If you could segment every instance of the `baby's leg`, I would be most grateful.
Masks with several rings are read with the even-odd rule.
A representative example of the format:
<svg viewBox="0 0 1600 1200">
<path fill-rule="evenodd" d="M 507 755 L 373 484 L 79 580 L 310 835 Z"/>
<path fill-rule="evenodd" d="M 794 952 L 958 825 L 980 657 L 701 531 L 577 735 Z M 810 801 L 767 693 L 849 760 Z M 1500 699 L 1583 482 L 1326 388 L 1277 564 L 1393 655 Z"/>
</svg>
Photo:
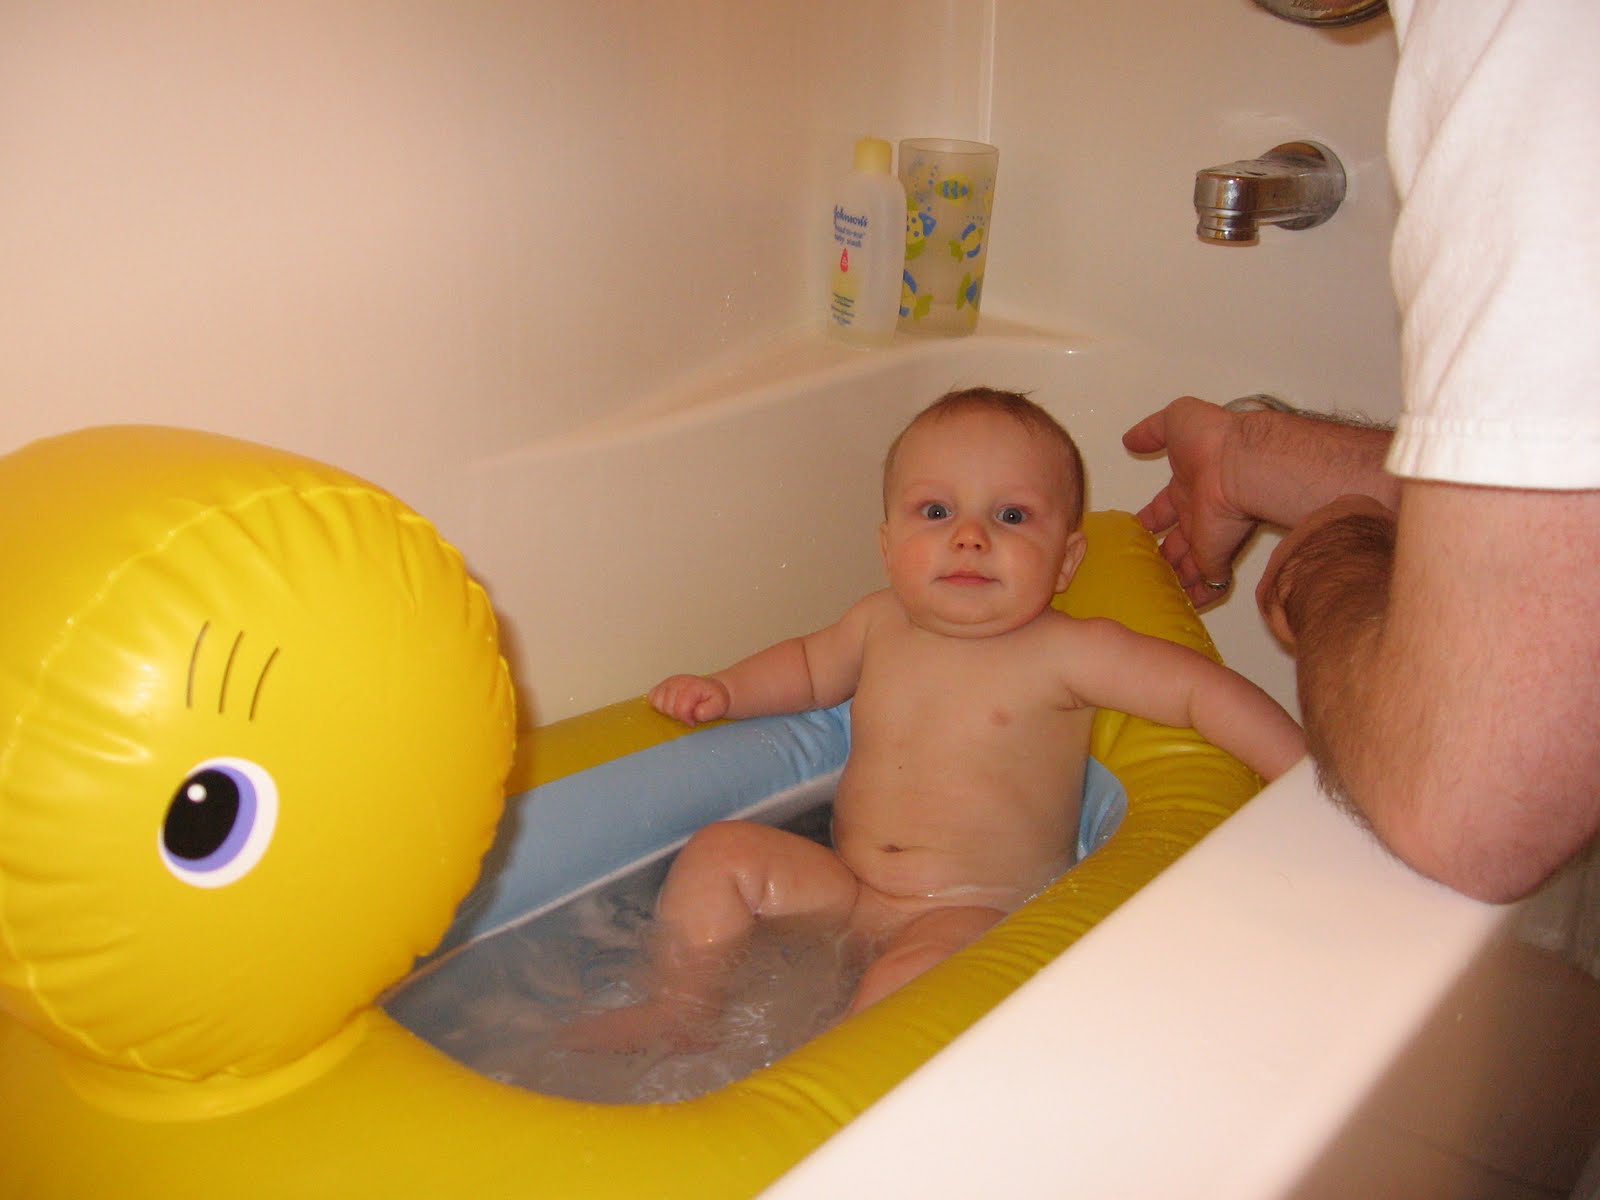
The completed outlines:
<svg viewBox="0 0 1600 1200">
<path fill-rule="evenodd" d="M 888 995 L 973 941 L 1004 917 L 1005 913 L 997 909 L 975 906 L 934 909 L 915 918 L 890 938 L 880 953 L 863 975 L 849 1009 L 849 1015 L 853 1015 Z"/>
<path fill-rule="evenodd" d="M 854 875 L 831 850 L 803 837 L 753 822 L 725 820 L 698 830 L 675 859 L 658 899 L 650 994 L 646 1002 L 575 1023 L 560 1041 L 572 1048 L 619 1050 L 638 1047 L 663 1038 L 688 1046 L 705 1042 L 705 1027 L 720 1013 L 729 974 L 760 919 L 804 916 L 843 928 L 852 910 L 860 887 Z"/>
<path fill-rule="evenodd" d="M 842 928 L 852 912 L 860 886 L 853 872 L 829 849 L 799 835 L 748 821 L 723 821 L 703 828 L 692 837 L 672 866 L 657 902 L 660 966 L 664 984 L 692 994 L 704 978 L 701 968 L 710 963 L 712 977 L 744 948 L 759 918 L 810 917 Z M 720 980 L 713 979 L 703 990 L 720 994 Z"/>
</svg>

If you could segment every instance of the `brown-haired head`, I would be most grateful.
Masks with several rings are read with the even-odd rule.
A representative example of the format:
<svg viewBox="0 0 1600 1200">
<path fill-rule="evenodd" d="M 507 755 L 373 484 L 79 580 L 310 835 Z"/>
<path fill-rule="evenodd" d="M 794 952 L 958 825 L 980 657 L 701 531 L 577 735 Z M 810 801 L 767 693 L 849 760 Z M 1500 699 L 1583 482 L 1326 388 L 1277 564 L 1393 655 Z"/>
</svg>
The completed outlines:
<svg viewBox="0 0 1600 1200">
<path fill-rule="evenodd" d="M 886 506 L 891 475 L 903 440 L 913 428 L 951 416 L 976 411 L 1001 413 L 1015 420 L 1032 435 L 1046 438 L 1060 449 L 1069 503 L 1070 527 L 1076 529 L 1081 520 L 1085 504 L 1085 474 L 1081 453 L 1070 435 L 1060 423 L 1045 410 L 1022 393 L 984 387 L 973 387 L 948 392 L 918 413 L 895 438 L 886 453 L 883 472 L 883 485 Z"/>
</svg>

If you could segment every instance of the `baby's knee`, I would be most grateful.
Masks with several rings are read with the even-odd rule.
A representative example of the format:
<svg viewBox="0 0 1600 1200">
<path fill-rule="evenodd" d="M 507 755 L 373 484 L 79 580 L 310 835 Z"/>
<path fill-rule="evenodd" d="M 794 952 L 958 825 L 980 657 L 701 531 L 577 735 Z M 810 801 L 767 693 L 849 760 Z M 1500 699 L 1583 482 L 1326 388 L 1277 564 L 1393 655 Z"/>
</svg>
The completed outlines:
<svg viewBox="0 0 1600 1200">
<path fill-rule="evenodd" d="M 977 907 L 964 907 L 937 911 L 919 918 L 889 942 L 863 975 L 850 1009 L 852 1015 L 898 989 L 977 939 L 1005 916 L 1000 910 Z"/>
<path fill-rule="evenodd" d="M 877 958 L 863 973 L 858 983 L 848 1011 L 853 1015 L 891 994 L 951 955 L 954 949 L 943 943 L 920 942 L 893 947 Z"/>
<path fill-rule="evenodd" d="M 699 865 L 722 866 L 747 858 L 758 849 L 764 827 L 740 820 L 724 820 L 707 825 L 694 832 L 679 854 L 675 870 Z"/>
<path fill-rule="evenodd" d="M 758 913 L 771 876 L 771 828 L 750 822 L 731 820 L 715 822 L 696 831 L 675 858 L 657 901 L 658 915 L 667 920 L 676 920 L 698 926 L 716 926 L 721 932 L 735 917 L 734 908 L 753 919 Z M 740 915 L 737 923 L 742 927 L 746 916 Z"/>
</svg>

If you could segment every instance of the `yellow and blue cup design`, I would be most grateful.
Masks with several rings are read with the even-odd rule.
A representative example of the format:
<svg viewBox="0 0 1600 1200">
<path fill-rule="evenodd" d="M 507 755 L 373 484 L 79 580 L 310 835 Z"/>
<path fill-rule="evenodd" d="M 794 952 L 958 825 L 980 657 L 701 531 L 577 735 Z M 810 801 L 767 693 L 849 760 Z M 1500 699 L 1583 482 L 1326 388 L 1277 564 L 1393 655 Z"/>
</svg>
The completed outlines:
<svg viewBox="0 0 1600 1200">
<path fill-rule="evenodd" d="M 971 333 L 976 328 L 981 299 L 998 162 L 998 148 L 984 143 L 940 138 L 918 138 L 899 142 L 900 177 L 907 196 L 906 249 L 899 326 L 903 331 L 957 336 Z"/>
</svg>

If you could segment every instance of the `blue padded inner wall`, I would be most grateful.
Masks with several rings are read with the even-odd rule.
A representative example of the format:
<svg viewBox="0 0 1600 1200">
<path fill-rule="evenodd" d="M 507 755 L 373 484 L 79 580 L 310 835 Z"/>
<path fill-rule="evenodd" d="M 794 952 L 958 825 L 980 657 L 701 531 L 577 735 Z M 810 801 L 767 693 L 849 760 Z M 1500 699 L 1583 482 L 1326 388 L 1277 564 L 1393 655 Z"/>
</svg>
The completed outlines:
<svg viewBox="0 0 1600 1200">
<path fill-rule="evenodd" d="M 592 767 L 509 798 L 496 845 L 487 856 L 481 881 L 463 903 L 439 953 L 546 909 L 587 888 L 677 849 L 694 831 L 717 820 L 740 817 L 778 823 L 832 795 L 832 785 L 850 750 L 849 701 L 831 709 L 739 721 L 715 726 Z M 1118 779 L 1093 759 L 1088 766 L 1078 848 L 1080 859 L 1105 842 L 1119 825 L 1126 810 L 1126 794 Z"/>
</svg>

